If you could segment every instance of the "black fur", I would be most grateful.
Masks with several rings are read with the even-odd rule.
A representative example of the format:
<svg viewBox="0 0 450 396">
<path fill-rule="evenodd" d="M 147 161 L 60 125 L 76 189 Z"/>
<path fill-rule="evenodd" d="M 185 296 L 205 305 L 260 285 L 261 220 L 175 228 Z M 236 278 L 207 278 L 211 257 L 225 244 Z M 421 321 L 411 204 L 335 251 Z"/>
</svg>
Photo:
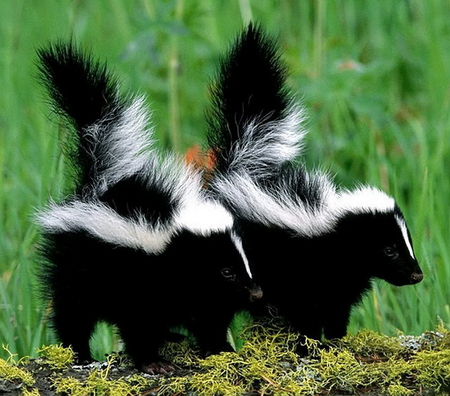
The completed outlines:
<svg viewBox="0 0 450 396">
<path fill-rule="evenodd" d="M 92 158 L 100 155 L 89 151 L 103 148 L 95 145 L 86 137 L 86 128 L 101 122 L 104 117 L 108 117 L 105 132 L 107 133 L 109 125 L 119 118 L 127 104 L 125 100 L 117 94 L 117 81 L 108 71 L 106 65 L 96 61 L 93 57 L 80 52 L 73 43 L 66 44 L 62 42 L 54 46 L 38 51 L 40 61 L 38 65 L 41 80 L 48 90 L 53 104 L 53 108 L 55 112 L 66 119 L 77 134 L 69 135 L 66 142 L 68 158 L 73 162 L 73 168 L 80 173 L 76 184 L 81 187 L 89 185 L 101 169 L 95 169 L 94 166 L 103 166 L 98 161 L 93 163 Z"/>
<path fill-rule="evenodd" d="M 361 214 L 345 216 L 332 231 L 321 236 L 309 237 L 294 235 L 288 230 L 274 226 L 270 227 L 245 220 L 241 221 L 241 230 L 248 259 L 254 264 L 254 276 L 264 290 L 264 302 L 269 305 L 271 312 L 276 312 L 296 330 L 309 338 L 321 339 L 323 334 L 326 339 L 340 338 L 345 335 L 352 307 L 359 303 L 367 291 L 371 289 L 373 278 L 379 278 L 397 286 L 413 284 L 421 280 L 421 270 L 405 249 L 402 236 L 397 231 L 396 223 L 391 214 Z M 256 306 L 251 311 L 257 316 L 265 316 L 268 312 Z M 395 258 L 386 254 L 386 248 L 398 246 Z"/>
<path fill-rule="evenodd" d="M 218 159 L 208 187 L 232 212 L 237 220 L 247 256 L 252 266 L 255 279 L 263 289 L 265 303 L 272 306 L 297 330 L 304 335 L 315 339 L 341 337 L 345 335 L 351 309 L 358 303 L 369 289 L 374 278 L 381 278 L 397 286 L 419 283 L 423 276 L 412 251 L 412 242 L 402 214 L 392 198 L 372 187 L 361 187 L 353 191 L 339 190 L 327 175 L 318 171 L 309 172 L 304 165 L 298 163 L 297 150 L 289 151 L 292 145 L 300 148 L 304 134 L 299 123 L 286 128 L 286 118 L 302 120 L 291 115 L 297 111 L 291 104 L 285 85 L 284 68 L 274 44 L 258 27 L 250 26 L 238 39 L 223 64 L 213 89 L 216 118 L 211 124 L 209 142 Z M 252 163 L 263 164 L 262 168 L 252 167 Z M 270 129 L 265 124 L 266 120 L 273 121 Z M 283 134 L 288 135 L 290 139 L 283 141 Z M 258 316 L 262 312 L 252 309 Z M 253 104 L 249 112 L 248 102 Z M 264 166 L 267 157 L 269 166 Z M 291 138 L 294 132 L 298 138 Z"/>
<path fill-rule="evenodd" d="M 201 350 L 205 355 L 231 349 L 226 340 L 227 329 L 237 309 L 243 309 L 250 298 L 248 287 L 239 283 L 239 278 L 244 278 L 239 265 L 240 258 L 231 240 L 220 234 L 211 235 L 205 244 L 205 239 L 185 231 L 176 237 L 163 254 L 150 255 L 143 251 L 106 243 L 83 232 L 63 232 L 46 235 L 45 252 L 47 263 L 41 272 L 41 277 L 47 298 L 52 298 L 52 321 L 54 329 L 63 345 L 72 347 L 81 362 L 90 360 L 89 340 L 96 324 L 101 321 L 116 325 L 126 347 L 126 351 L 133 359 L 137 367 L 144 369 L 152 363 L 160 361 L 158 351 L 163 342 L 171 338 L 171 328 L 184 326 L 196 337 Z"/>
<path fill-rule="evenodd" d="M 102 64 L 85 55 L 71 43 L 59 43 L 39 52 L 40 75 L 50 93 L 56 111 L 69 120 L 72 127 L 72 140 L 67 149 L 67 154 L 78 172 L 74 194 L 61 203 L 51 205 L 37 216 L 43 233 L 42 254 L 45 259 L 40 271 L 41 289 L 45 298 L 53 303 L 52 324 L 64 346 L 72 345 L 80 361 L 90 360 L 89 340 L 96 324 L 101 320 L 116 325 L 125 345 L 125 349 L 139 368 L 152 372 L 152 364 L 161 360 L 157 350 L 169 338 L 173 327 L 186 327 L 195 337 L 205 355 L 231 349 L 226 339 L 228 326 L 236 312 L 245 308 L 249 302 L 261 297 L 261 290 L 255 285 L 245 264 L 245 254 L 233 229 L 232 217 L 218 202 L 206 197 L 202 188 L 201 175 L 169 154 L 161 160 L 148 137 L 146 114 L 139 99 L 126 100 L 119 95 L 116 81 Z"/>
</svg>

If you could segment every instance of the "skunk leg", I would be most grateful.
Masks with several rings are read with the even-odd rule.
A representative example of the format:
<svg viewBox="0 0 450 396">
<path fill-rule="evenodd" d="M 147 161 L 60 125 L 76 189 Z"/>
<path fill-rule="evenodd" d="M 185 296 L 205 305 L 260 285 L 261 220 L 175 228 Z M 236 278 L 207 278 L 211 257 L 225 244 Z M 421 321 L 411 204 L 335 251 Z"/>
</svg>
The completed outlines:
<svg viewBox="0 0 450 396">
<path fill-rule="evenodd" d="M 228 327 L 233 317 L 222 312 L 223 316 L 208 316 L 208 320 L 197 322 L 192 326 L 189 327 L 189 331 L 193 334 L 196 339 L 201 352 L 204 356 L 208 356 L 214 354 L 227 351 L 230 352 L 234 350 L 227 340 L 227 335 Z"/>
<path fill-rule="evenodd" d="M 326 318 L 324 325 L 324 337 L 329 340 L 343 338 L 346 334 L 351 311 L 351 306 L 342 306 L 338 308 L 334 307 L 327 313 Z"/>
<path fill-rule="evenodd" d="M 53 318 L 53 326 L 58 336 L 64 347 L 71 347 L 76 354 L 77 363 L 84 364 L 92 361 L 89 344 L 90 338 L 95 326 L 96 321 L 91 318 L 84 312 L 78 312 L 65 306 L 64 309 L 58 309 L 55 307 Z"/>
<path fill-rule="evenodd" d="M 121 337 L 125 345 L 125 352 L 133 361 L 136 367 L 142 371 L 151 374 L 158 374 L 173 371 L 174 368 L 164 361 L 159 354 L 159 350 L 168 337 L 168 332 L 160 327 L 157 322 L 157 318 L 154 322 L 144 321 L 146 322 L 138 321 L 134 318 L 127 318 L 118 325 Z"/>
</svg>

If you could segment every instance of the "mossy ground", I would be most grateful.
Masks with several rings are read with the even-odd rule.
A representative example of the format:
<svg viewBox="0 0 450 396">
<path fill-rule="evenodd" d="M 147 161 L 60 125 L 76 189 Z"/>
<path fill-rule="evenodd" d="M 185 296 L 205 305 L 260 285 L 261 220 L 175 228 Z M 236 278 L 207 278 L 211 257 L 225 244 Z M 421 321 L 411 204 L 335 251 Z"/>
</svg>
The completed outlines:
<svg viewBox="0 0 450 396">
<path fill-rule="evenodd" d="M 39 359 L 15 361 L 13 355 L 7 360 L 0 360 L 0 393 L 10 395 L 144 395 L 288 395 L 387 395 L 392 396 L 427 395 L 445 395 L 450 393 L 450 332 L 442 327 L 415 337 L 402 335 L 389 337 L 365 330 L 332 343 L 322 344 L 307 340 L 308 357 L 299 357 L 294 350 L 299 337 L 282 326 L 272 323 L 268 325 L 254 325 L 244 333 L 246 341 L 238 353 L 224 353 L 203 359 L 199 358 L 187 342 L 167 344 L 162 352 L 178 368 L 168 376 L 141 375 L 122 355 L 110 355 L 105 362 L 82 366 L 73 365 L 73 351 L 56 346 L 43 347 Z"/>
</svg>

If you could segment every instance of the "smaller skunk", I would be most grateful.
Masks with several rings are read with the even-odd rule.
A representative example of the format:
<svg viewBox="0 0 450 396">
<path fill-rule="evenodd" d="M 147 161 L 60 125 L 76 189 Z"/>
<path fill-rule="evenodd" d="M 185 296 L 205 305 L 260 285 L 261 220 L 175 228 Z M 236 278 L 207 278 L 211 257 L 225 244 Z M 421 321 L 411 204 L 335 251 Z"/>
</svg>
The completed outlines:
<svg viewBox="0 0 450 396">
<path fill-rule="evenodd" d="M 305 133 L 302 128 L 303 110 L 295 104 L 285 86 L 286 68 L 280 60 L 276 45 L 256 25 L 250 25 L 241 35 L 223 61 L 217 79 L 212 87 L 213 105 L 209 117 L 209 148 L 214 154 L 216 165 L 208 179 L 210 191 L 232 212 L 238 225 L 247 257 L 252 266 L 254 278 L 264 291 L 264 301 L 273 307 L 297 331 L 310 338 L 339 338 L 345 335 L 351 310 L 371 287 L 371 281 L 376 277 L 398 286 L 414 284 L 422 281 L 423 275 L 415 257 L 410 234 L 403 215 L 393 198 L 372 187 L 362 186 L 352 191 L 337 188 L 327 175 L 318 171 L 309 172 L 297 159 L 301 150 Z M 252 309 L 253 314 L 261 314 L 258 310 Z"/>
<path fill-rule="evenodd" d="M 173 327 L 186 327 L 195 337 L 201 350 L 207 355 L 232 348 L 227 342 L 227 329 L 235 313 L 262 296 L 261 289 L 253 282 L 252 274 L 239 237 L 235 234 L 232 215 L 216 200 L 206 197 L 200 173 L 171 155 L 160 159 L 149 136 L 147 113 L 143 107 L 143 99 L 126 99 L 118 93 L 118 83 L 108 72 L 106 66 L 85 55 L 71 43 L 60 43 L 38 51 L 40 77 L 50 94 L 56 112 L 65 118 L 75 133 L 70 133 L 66 151 L 76 170 L 74 194 L 61 203 L 52 203 L 37 216 L 43 231 L 42 253 L 44 260 L 39 272 L 44 298 L 52 301 L 52 325 L 63 345 L 72 346 L 80 361 L 91 360 L 89 341 L 96 324 L 101 321 L 116 325 L 125 345 L 125 350 L 139 368 L 150 373 L 165 370 L 158 349 L 164 341 L 170 338 Z"/>
</svg>

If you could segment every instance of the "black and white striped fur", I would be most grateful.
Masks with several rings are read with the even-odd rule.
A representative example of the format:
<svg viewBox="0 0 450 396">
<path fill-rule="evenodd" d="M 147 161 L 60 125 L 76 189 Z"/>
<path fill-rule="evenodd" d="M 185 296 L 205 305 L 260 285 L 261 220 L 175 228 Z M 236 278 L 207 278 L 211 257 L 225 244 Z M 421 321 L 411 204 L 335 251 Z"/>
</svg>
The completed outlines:
<svg viewBox="0 0 450 396">
<path fill-rule="evenodd" d="M 277 309 L 278 313 L 303 335 L 318 339 L 324 336 L 329 339 L 345 335 L 351 309 L 369 289 L 374 278 L 380 278 L 396 286 L 414 284 L 422 280 L 423 275 L 415 257 L 409 232 L 404 217 L 394 199 L 376 188 L 364 186 L 351 190 L 338 188 L 328 175 L 319 171 L 308 171 L 298 160 L 305 133 L 302 126 L 303 110 L 293 102 L 285 86 L 286 73 L 275 43 L 258 26 L 250 25 L 237 40 L 222 65 L 212 89 L 214 97 L 210 120 L 209 145 L 216 159 L 216 166 L 209 178 L 211 192 L 221 200 L 237 219 L 245 250 L 256 280 L 264 291 L 264 301 Z"/>
<path fill-rule="evenodd" d="M 96 324 L 103 321 L 116 325 L 124 342 L 126 351 L 142 370 L 152 372 L 160 369 L 158 350 L 163 342 L 169 338 L 173 327 L 186 327 L 196 338 L 203 353 L 215 353 L 231 348 L 226 341 L 228 325 L 237 311 L 243 309 L 251 301 L 261 297 L 261 290 L 254 284 L 241 241 L 235 232 L 232 216 L 218 201 L 205 197 L 200 174 L 173 155 L 159 156 L 155 149 L 143 98 L 127 98 L 119 94 L 118 83 L 103 65 L 69 43 L 59 43 L 39 51 L 40 78 L 48 89 L 56 112 L 63 116 L 71 128 L 66 151 L 76 171 L 74 193 L 63 202 L 52 203 L 37 216 L 43 231 L 42 253 L 45 258 L 40 274 L 43 295 L 52 302 L 52 324 L 63 345 L 72 346 L 81 362 L 90 359 L 89 340 Z"/>
</svg>

